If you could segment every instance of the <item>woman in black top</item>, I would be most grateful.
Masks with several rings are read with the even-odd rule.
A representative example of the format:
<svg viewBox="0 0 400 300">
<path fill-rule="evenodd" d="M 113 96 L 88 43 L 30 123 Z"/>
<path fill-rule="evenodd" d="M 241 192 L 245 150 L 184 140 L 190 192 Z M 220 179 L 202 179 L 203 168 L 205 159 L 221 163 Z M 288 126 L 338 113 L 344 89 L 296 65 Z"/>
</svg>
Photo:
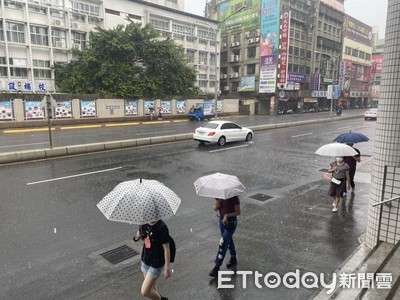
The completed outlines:
<svg viewBox="0 0 400 300">
<path fill-rule="evenodd" d="M 136 237 L 143 239 L 144 243 L 141 258 L 141 269 L 143 273 L 144 279 L 141 289 L 142 295 L 153 300 L 169 300 L 166 298 L 161 296 L 158 292 L 155 284 L 158 277 L 164 267 L 164 278 L 166 279 L 171 276 L 170 267 L 170 256 L 169 233 L 168 228 L 162 220 L 161 220 L 147 224 L 141 225 Z"/>
</svg>

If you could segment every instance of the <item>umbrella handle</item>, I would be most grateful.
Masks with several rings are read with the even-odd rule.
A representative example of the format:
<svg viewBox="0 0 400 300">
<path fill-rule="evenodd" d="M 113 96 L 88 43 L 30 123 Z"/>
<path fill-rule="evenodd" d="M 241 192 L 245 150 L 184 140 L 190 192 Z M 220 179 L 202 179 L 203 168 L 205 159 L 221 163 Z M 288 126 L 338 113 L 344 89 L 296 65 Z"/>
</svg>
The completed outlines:
<svg viewBox="0 0 400 300">
<path fill-rule="evenodd" d="M 136 242 L 137 242 L 141 239 L 139 238 L 133 237 L 133 241 Z"/>
</svg>

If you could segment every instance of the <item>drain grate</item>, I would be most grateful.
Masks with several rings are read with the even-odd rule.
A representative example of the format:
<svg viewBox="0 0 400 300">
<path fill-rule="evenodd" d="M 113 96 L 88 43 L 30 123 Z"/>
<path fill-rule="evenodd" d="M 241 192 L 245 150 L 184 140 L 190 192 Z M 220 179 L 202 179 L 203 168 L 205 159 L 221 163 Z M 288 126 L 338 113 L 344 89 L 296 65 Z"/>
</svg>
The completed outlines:
<svg viewBox="0 0 400 300">
<path fill-rule="evenodd" d="M 259 193 L 254 195 L 253 195 L 248 198 L 250 198 L 263 202 L 267 201 L 268 200 L 274 198 L 271 196 Z"/>
<path fill-rule="evenodd" d="M 321 172 L 328 172 L 328 169 L 324 168 L 319 170 Z"/>
<path fill-rule="evenodd" d="M 139 254 L 137 252 L 131 248 L 125 245 L 124 245 L 122 246 L 100 254 L 103 257 L 111 263 L 115 265 L 125 260 L 135 256 Z"/>
</svg>

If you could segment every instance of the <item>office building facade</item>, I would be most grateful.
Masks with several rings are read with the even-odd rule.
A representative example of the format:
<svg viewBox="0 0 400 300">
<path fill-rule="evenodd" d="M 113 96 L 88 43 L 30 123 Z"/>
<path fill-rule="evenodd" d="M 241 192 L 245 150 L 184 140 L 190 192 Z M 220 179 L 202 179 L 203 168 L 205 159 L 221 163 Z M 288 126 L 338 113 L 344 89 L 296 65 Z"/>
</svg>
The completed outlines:
<svg viewBox="0 0 400 300">
<path fill-rule="evenodd" d="M 127 24 L 127 17 L 132 21 L 144 24 L 151 23 L 164 36 L 172 38 L 185 49 L 193 67 L 198 71 L 198 84 L 203 94 L 213 94 L 214 90 L 216 69 L 218 65 L 217 54 L 215 48 L 216 37 L 215 32 L 217 25 L 215 21 L 181 11 L 184 2 L 179 0 L 173 1 L 149 1 L 135 0 L 77 1 L 55 0 L 26 0 L 14 1 L 2 0 L 0 10 L 0 90 L 7 92 L 39 93 L 56 92 L 54 73 L 52 69 L 54 63 L 66 63 L 72 60 L 71 48 L 83 50 L 87 46 L 89 34 L 96 26 L 110 29 L 115 27 L 119 24 Z"/>
</svg>

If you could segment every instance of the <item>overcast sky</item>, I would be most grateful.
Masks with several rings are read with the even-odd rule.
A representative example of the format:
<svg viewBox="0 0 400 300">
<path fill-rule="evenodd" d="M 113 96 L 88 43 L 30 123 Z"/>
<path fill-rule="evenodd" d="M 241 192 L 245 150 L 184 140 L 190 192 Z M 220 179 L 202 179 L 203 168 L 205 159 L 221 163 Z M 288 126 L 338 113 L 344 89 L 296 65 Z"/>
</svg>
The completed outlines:
<svg viewBox="0 0 400 300">
<path fill-rule="evenodd" d="M 379 30 L 380 36 L 382 39 L 385 29 L 387 9 L 388 0 L 345 0 L 345 12 L 349 15 L 359 20 L 368 25 L 373 26 L 379 26 Z M 204 10 L 205 6 L 206 0 L 185 0 L 185 11 L 199 15 L 203 15 Z"/>
</svg>

